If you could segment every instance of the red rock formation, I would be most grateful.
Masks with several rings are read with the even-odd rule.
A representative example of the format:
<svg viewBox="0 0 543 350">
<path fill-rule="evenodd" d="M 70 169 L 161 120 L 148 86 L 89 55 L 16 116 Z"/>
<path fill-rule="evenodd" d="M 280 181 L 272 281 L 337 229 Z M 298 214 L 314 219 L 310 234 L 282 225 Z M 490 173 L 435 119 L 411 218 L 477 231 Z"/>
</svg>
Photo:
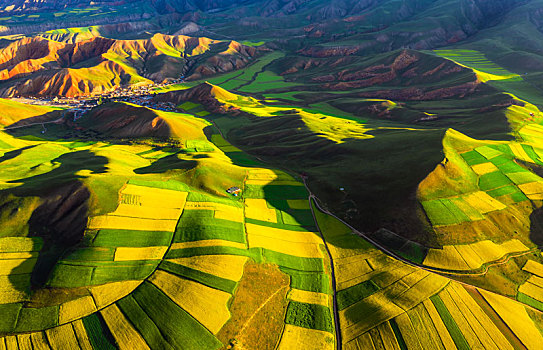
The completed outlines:
<svg viewBox="0 0 543 350">
<path fill-rule="evenodd" d="M 143 40 L 116 40 L 98 37 L 75 43 L 62 43 L 40 37 L 20 39 L 0 51 L 0 93 L 5 96 L 22 95 L 50 95 L 75 96 L 109 91 L 122 84 L 128 84 L 132 82 L 161 82 L 168 79 L 175 79 L 183 75 L 188 79 L 199 79 L 210 75 L 242 68 L 248 64 L 258 50 L 233 41 L 227 42 L 205 38 L 196 38 L 185 36 L 172 36 L 157 34 L 151 38 Z M 205 58 L 189 64 L 193 58 L 205 54 Z M 211 49 L 214 54 L 208 54 Z"/>
</svg>

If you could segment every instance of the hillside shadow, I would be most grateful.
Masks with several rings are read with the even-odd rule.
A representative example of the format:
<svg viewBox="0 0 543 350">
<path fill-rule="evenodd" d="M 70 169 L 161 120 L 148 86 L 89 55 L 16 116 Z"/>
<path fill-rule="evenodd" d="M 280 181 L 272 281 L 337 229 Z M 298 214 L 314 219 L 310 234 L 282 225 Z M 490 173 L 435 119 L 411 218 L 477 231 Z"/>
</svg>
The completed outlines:
<svg viewBox="0 0 543 350">
<path fill-rule="evenodd" d="M 194 168 L 198 165 L 198 161 L 190 160 L 180 159 L 177 154 L 173 154 L 159 159 L 155 161 L 150 165 L 145 167 L 138 168 L 133 171 L 137 174 L 158 174 L 167 172 L 169 170 L 190 170 Z"/>
<path fill-rule="evenodd" d="M 543 247 L 543 207 L 534 210 L 530 216 L 530 233 L 529 237 L 531 241 L 539 247 Z"/>
<path fill-rule="evenodd" d="M 83 237 L 88 219 L 90 192 L 81 180 L 86 177 L 76 173 L 87 170 L 94 174 L 106 173 L 108 161 L 106 157 L 98 156 L 87 150 L 65 153 L 50 162 L 58 164 L 58 167 L 46 173 L 20 179 L 9 181 L 9 183 L 20 183 L 21 185 L 5 191 L 19 197 L 40 197 L 40 204 L 32 213 L 28 223 L 29 237 L 39 237 L 43 239 L 43 247 L 39 252 L 36 263 L 32 269 L 33 262 L 30 258 L 14 269 L 9 277 L 13 285 L 17 287 L 17 279 L 14 274 L 31 271 L 31 286 L 33 290 L 45 286 L 54 267 L 65 252 L 72 247 L 80 242 Z"/>
<path fill-rule="evenodd" d="M 308 183 L 314 193 L 340 217 L 364 232 L 372 232 L 384 228 L 397 233 L 409 240 L 414 240 L 424 244 L 435 244 L 433 234 L 421 221 L 417 213 L 418 207 L 416 192 L 419 183 L 443 160 L 442 141 L 445 129 L 415 131 L 398 129 L 380 129 L 368 132 L 373 138 L 349 138 L 338 143 L 312 130 L 297 115 L 285 115 L 272 118 L 256 118 L 245 125 L 230 131 L 228 135 L 231 139 L 253 155 L 263 159 L 274 165 L 290 169 L 300 174 L 304 172 L 309 176 Z"/>
<path fill-rule="evenodd" d="M 86 176 L 76 174 L 80 171 L 87 170 L 94 174 L 106 173 L 109 160 L 105 157 L 101 156 L 97 156 L 92 152 L 88 150 L 79 151 L 63 154 L 51 161 L 52 164 L 58 164 L 58 167 L 46 173 L 33 176 L 26 178 L 8 181 L 8 183 L 22 183 L 21 185 L 10 190 L 16 195 L 28 195 L 27 192 L 32 192 L 32 195 L 38 195 L 45 188 L 50 188 L 55 185 L 75 181 Z"/>
<path fill-rule="evenodd" d="M 5 161 L 13 159 L 17 157 L 23 153 L 23 151 L 31 149 L 37 146 L 33 145 L 32 146 L 28 146 L 14 150 L 14 151 L 7 152 L 1 157 L 0 158 L 0 163 L 4 162 Z"/>
</svg>

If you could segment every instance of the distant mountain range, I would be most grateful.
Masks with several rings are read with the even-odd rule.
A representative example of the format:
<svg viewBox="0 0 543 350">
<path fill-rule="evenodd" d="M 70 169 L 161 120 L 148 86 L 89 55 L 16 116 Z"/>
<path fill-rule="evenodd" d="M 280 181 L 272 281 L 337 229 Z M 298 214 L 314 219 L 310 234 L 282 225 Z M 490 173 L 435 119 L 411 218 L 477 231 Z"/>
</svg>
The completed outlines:
<svg viewBox="0 0 543 350">
<path fill-rule="evenodd" d="M 18 0 L 14 1 L 0 1 L 0 6 L 2 6 L 6 12 L 10 12 L 14 11 L 18 12 L 42 10 L 61 10 L 66 8 L 75 7 L 110 6 L 116 6 L 134 3 L 141 3 L 141 0 L 118 0 L 110 1 L 106 0 L 98 1 L 70 0 Z M 228 0 L 153 0 L 149 1 L 145 1 L 157 10 L 157 12 L 164 13 L 172 10 L 181 12 L 192 11 L 205 11 L 229 7 L 235 5 L 251 2 L 252 1 Z"/>
<path fill-rule="evenodd" d="M 468 39 L 481 30 L 498 25 L 514 12 L 524 17 L 522 22 L 532 23 L 538 28 L 543 28 L 543 13 L 541 9 L 542 0 L 420 0 L 416 1 L 376 0 L 155 0 L 148 1 L 134 0 L 110 1 L 56 0 L 24 0 L 12 1 L 0 0 L 0 32 L 7 34 L 33 34 L 52 29 L 121 23 L 130 23 L 136 31 L 147 30 L 172 34 L 187 22 L 193 22 L 200 26 L 202 36 L 222 38 L 267 38 L 279 41 L 286 41 L 290 45 L 300 45 L 300 41 L 337 42 L 346 39 L 351 45 L 354 41 L 363 47 L 383 51 L 400 48 L 429 49 Z"/>
<path fill-rule="evenodd" d="M 5 96 L 34 94 L 41 95 L 57 95 L 72 96 L 109 91 L 120 85 L 169 81 L 184 77 L 196 79 L 245 67 L 256 52 L 255 48 L 245 46 L 233 41 L 221 41 L 204 38 L 195 38 L 184 36 L 170 36 L 157 34 L 151 38 L 142 40 L 118 40 L 96 37 L 73 44 L 54 41 L 39 37 L 22 39 L 14 42 L 0 52 L 0 93 Z"/>
</svg>

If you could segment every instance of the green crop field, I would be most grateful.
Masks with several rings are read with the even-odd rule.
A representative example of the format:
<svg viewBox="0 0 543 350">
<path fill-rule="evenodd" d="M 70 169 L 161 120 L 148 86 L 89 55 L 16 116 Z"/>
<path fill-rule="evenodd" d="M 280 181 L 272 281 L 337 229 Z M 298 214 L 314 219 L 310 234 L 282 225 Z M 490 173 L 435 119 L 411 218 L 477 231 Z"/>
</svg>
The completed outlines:
<svg viewBox="0 0 543 350">
<path fill-rule="evenodd" d="M 433 349 L 539 349 L 543 343 L 543 103 L 542 0 L 488 2 L 387 0 L 362 4 L 352 1 L 273 2 L 262 0 L 158 2 L 138 1 L 89 3 L 73 0 L 66 5 L 36 1 L 0 3 L 0 192 L 0 349 Z"/>
</svg>

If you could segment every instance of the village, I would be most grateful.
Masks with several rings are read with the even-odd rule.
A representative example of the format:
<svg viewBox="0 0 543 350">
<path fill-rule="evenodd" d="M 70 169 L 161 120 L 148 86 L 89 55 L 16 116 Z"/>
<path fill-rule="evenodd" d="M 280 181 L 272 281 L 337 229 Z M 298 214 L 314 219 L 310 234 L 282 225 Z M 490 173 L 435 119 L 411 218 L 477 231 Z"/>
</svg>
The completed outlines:
<svg viewBox="0 0 543 350">
<path fill-rule="evenodd" d="M 184 76 L 178 79 L 172 80 L 167 82 L 142 85 L 127 86 L 123 87 L 119 86 L 114 90 L 88 96 L 65 97 L 53 96 L 38 96 L 18 97 L 12 98 L 16 101 L 29 104 L 65 108 L 74 112 L 74 121 L 78 119 L 91 109 L 103 103 L 110 102 L 125 102 L 154 109 L 169 112 L 176 112 L 176 107 L 173 103 L 167 102 L 156 102 L 151 98 L 157 94 L 156 89 L 184 82 Z"/>
</svg>

